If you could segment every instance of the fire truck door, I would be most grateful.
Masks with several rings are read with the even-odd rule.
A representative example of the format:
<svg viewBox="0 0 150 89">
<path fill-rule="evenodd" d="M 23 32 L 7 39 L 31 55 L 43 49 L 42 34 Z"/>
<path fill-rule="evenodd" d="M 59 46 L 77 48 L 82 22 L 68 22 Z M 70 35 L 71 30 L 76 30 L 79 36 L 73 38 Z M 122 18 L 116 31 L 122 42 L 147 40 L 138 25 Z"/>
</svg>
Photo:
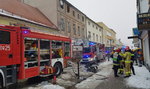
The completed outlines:
<svg viewBox="0 0 150 89">
<path fill-rule="evenodd" d="M 13 45 L 13 40 L 15 40 L 14 36 L 15 38 L 15 31 L 6 29 L 1 29 L 0 27 L 0 66 L 12 65 L 13 63 L 13 57 L 14 59 L 13 55 L 14 57 L 13 53 L 14 49 L 12 48 L 14 48 Z"/>
</svg>

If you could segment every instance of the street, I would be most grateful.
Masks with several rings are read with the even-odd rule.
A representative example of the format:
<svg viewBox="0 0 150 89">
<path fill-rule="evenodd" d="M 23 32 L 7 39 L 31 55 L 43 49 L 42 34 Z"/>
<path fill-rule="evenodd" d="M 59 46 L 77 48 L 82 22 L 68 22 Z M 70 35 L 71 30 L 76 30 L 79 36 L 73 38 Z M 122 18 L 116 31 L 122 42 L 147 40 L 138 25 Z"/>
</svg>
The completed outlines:
<svg viewBox="0 0 150 89">
<path fill-rule="evenodd" d="M 132 75 L 128 78 L 124 78 L 124 76 L 123 75 L 119 75 L 119 77 L 114 77 L 112 67 L 112 61 L 107 61 L 100 63 L 98 67 L 99 71 L 96 73 L 87 72 L 85 71 L 81 68 L 80 73 L 81 71 L 81 73 L 80 77 L 83 78 L 83 77 L 87 79 L 81 80 L 81 82 L 77 82 L 77 81 L 74 74 L 73 73 L 71 67 L 66 68 L 61 76 L 57 78 L 57 82 L 56 84 L 52 84 L 52 79 L 49 80 L 51 81 L 44 81 L 38 84 L 31 85 L 27 87 L 21 88 L 17 88 L 20 89 L 55 89 L 53 88 L 58 89 L 150 89 L 150 73 L 145 67 L 145 66 L 140 67 L 136 66 L 134 66 L 136 74 L 137 75 Z"/>
</svg>

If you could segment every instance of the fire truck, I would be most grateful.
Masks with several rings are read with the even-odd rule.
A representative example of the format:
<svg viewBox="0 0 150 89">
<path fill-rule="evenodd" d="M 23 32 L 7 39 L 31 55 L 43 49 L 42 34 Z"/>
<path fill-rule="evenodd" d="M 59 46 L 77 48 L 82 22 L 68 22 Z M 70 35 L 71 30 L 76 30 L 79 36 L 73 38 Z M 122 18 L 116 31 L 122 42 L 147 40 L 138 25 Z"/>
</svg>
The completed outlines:
<svg viewBox="0 0 150 89">
<path fill-rule="evenodd" d="M 58 36 L 46 33 L 38 32 L 33 31 L 33 30 L 21 27 L 16 27 L 10 26 L 0 25 L 0 88 L 2 88 L 10 85 L 15 83 L 19 80 L 26 79 L 38 76 L 45 77 L 54 74 L 57 76 L 60 75 L 64 68 L 66 64 L 66 61 L 71 58 L 71 39 L 63 36 Z"/>
<path fill-rule="evenodd" d="M 83 60 L 82 58 L 81 63 L 95 63 L 99 62 L 104 59 L 105 59 L 104 56 L 105 56 L 104 53 L 104 45 L 103 44 L 99 44 L 94 42 L 89 42 L 89 46 L 88 47 L 84 47 L 83 50 Z"/>
</svg>

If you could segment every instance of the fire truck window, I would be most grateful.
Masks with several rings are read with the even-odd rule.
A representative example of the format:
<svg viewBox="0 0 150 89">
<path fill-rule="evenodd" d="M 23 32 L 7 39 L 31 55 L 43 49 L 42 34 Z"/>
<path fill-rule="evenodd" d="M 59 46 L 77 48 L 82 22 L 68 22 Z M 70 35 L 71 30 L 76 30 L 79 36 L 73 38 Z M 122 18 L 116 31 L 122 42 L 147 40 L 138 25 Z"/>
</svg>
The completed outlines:
<svg viewBox="0 0 150 89">
<path fill-rule="evenodd" d="M 83 53 L 90 53 L 91 51 L 90 47 L 86 47 L 88 48 L 83 48 Z"/>
<path fill-rule="evenodd" d="M 25 38 L 25 57 L 27 62 L 33 61 L 37 61 L 38 59 L 38 40 L 33 38 Z"/>
<path fill-rule="evenodd" d="M 61 58 L 63 54 L 62 46 L 62 42 L 54 41 L 52 41 L 52 58 Z"/>
<path fill-rule="evenodd" d="M 41 60 L 45 60 L 48 59 L 49 61 L 50 57 L 50 41 L 41 40 L 40 43 L 40 56 Z"/>
<path fill-rule="evenodd" d="M 0 44 L 10 44 L 10 32 L 4 31 L 0 31 Z"/>
<path fill-rule="evenodd" d="M 64 46 L 65 46 L 64 49 L 64 57 L 70 57 L 70 43 L 65 43 Z"/>
</svg>

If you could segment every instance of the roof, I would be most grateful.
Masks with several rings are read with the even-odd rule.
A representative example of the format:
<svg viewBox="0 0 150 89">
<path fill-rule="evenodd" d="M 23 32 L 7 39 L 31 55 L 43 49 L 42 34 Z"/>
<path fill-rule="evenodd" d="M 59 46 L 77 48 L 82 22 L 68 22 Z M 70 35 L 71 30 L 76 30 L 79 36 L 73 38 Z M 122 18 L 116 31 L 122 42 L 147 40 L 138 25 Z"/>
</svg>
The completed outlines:
<svg viewBox="0 0 150 89">
<path fill-rule="evenodd" d="M 26 4 L 22 3 L 17 0 L 0 0 L 1 4 L 0 2 L 0 9 L 2 9 L 7 11 L 11 13 L 22 17 L 36 22 L 46 25 L 51 28 L 57 29 L 57 28 L 45 15 L 36 8 L 33 7 Z"/>
<path fill-rule="evenodd" d="M 102 22 L 98 22 L 96 23 L 103 27 L 104 26 L 109 30 L 115 33 L 116 35 L 116 32 L 112 29 L 107 26 Z"/>
</svg>

